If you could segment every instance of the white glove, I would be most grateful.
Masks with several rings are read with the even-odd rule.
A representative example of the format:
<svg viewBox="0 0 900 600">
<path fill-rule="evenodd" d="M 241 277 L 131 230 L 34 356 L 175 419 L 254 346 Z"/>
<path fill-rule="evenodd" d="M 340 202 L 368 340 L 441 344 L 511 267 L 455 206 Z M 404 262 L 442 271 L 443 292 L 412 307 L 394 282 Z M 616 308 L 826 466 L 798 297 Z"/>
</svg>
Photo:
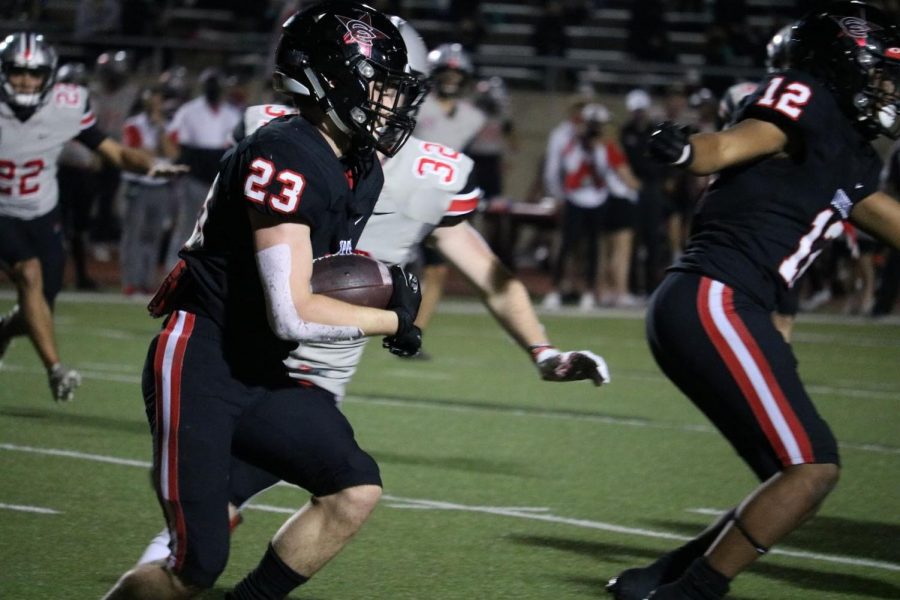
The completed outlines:
<svg viewBox="0 0 900 600">
<path fill-rule="evenodd" d="M 589 379 L 593 381 L 594 385 L 599 386 L 610 381 L 610 375 L 605 359 L 587 350 L 562 352 L 551 346 L 533 347 L 534 361 L 543 379 L 547 381 L 563 382 Z"/>
</svg>

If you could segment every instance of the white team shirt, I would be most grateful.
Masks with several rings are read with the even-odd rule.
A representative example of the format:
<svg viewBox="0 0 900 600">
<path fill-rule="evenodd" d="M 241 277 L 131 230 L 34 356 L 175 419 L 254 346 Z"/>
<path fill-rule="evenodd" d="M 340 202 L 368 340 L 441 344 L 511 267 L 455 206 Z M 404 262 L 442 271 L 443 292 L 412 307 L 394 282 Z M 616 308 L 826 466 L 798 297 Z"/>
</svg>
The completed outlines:
<svg viewBox="0 0 900 600">
<path fill-rule="evenodd" d="M 178 109 L 167 127 L 167 132 L 178 144 L 207 149 L 224 149 L 231 145 L 231 135 L 234 128 L 241 119 L 240 111 L 224 101 L 219 104 L 218 108 L 214 109 L 209 105 L 205 98 L 201 96 L 187 102 Z"/>
<path fill-rule="evenodd" d="M 57 83 L 49 92 L 45 103 L 38 107 L 32 116 L 24 122 L 20 121 L 6 103 L 0 103 L 0 215 L 28 220 L 42 216 L 50 212 L 58 204 L 57 162 L 64 144 L 95 124 L 96 118 L 88 103 L 88 91 L 81 86 Z"/>
<path fill-rule="evenodd" d="M 461 217 L 474 211 L 481 197 L 481 189 L 466 189 L 474 162 L 467 156 L 440 144 L 411 137 L 395 156 L 384 161 L 382 166 L 385 182 L 378 200 L 357 244 L 357 249 L 387 264 L 407 264 L 413 259 L 418 246 L 446 217 Z M 346 388 L 361 359 L 366 339 L 343 342 L 300 344 L 285 362 L 292 377 L 310 381 L 342 398 Z M 293 108 L 277 105 L 252 106 L 245 111 L 244 122 L 246 136 L 276 116 L 297 112 Z"/>
</svg>

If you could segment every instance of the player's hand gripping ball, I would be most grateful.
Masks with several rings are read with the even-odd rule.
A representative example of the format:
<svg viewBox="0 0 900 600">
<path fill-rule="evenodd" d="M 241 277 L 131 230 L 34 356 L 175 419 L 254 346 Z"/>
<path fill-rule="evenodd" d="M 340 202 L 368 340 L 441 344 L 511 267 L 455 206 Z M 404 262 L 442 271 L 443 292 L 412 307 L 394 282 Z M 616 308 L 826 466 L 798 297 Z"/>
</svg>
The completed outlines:
<svg viewBox="0 0 900 600">
<path fill-rule="evenodd" d="M 393 282 L 388 266 L 378 261 L 362 254 L 336 254 L 322 257 L 314 260 L 311 281 L 312 293 L 328 296 L 351 304 L 381 309 L 387 308 L 393 294 Z"/>
</svg>

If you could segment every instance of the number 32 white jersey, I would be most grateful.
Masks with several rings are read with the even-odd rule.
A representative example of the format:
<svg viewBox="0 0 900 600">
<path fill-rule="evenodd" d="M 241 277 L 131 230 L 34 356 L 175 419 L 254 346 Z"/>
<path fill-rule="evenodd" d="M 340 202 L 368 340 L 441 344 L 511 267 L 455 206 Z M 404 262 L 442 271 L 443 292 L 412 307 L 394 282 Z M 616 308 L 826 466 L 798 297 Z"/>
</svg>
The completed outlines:
<svg viewBox="0 0 900 600">
<path fill-rule="evenodd" d="M 36 109 L 33 115 L 24 122 L 20 121 L 8 105 L 0 102 L 0 215 L 28 220 L 43 216 L 58 204 L 57 161 L 64 144 L 95 125 L 96 119 L 88 103 L 88 92 L 84 87 L 68 84 L 56 84 L 49 93 L 47 101 Z"/>
</svg>

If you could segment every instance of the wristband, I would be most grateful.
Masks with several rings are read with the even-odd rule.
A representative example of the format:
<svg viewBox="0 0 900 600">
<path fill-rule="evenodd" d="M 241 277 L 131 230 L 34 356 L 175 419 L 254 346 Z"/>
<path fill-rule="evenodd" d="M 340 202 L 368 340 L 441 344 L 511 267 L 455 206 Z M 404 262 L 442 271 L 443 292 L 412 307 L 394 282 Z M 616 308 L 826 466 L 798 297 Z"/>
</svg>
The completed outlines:
<svg viewBox="0 0 900 600">
<path fill-rule="evenodd" d="M 544 351 L 550 349 L 555 349 L 554 345 L 547 343 L 537 344 L 529 345 L 527 348 L 532 358 L 532 362 L 537 362 L 537 357 Z"/>
<path fill-rule="evenodd" d="M 673 163 L 673 166 L 689 166 L 692 161 L 693 157 L 693 150 L 692 145 L 689 141 L 684 147 L 681 156 Z"/>
</svg>

